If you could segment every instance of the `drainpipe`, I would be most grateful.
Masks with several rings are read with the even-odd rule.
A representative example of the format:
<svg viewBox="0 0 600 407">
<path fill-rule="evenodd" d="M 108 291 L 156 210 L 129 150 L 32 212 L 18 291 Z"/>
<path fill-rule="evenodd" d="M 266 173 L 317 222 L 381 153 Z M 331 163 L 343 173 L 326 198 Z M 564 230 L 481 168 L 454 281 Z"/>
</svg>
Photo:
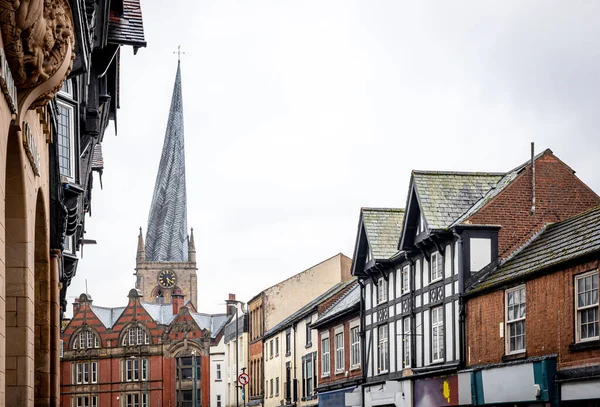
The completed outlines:
<svg viewBox="0 0 600 407">
<path fill-rule="evenodd" d="M 361 406 L 364 407 L 365 403 L 365 399 L 364 384 L 366 381 L 366 364 L 364 363 L 366 356 L 365 338 L 366 338 L 364 318 L 365 320 L 365 286 L 364 282 L 360 278 L 357 281 L 360 287 L 361 296 L 360 297 L 360 303 L 359 320 L 360 326 L 361 352 L 361 360 L 362 364 L 361 373 L 362 378 L 361 391 Z"/>
<path fill-rule="evenodd" d="M 466 335 L 465 318 L 466 310 L 465 310 L 463 294 L 464 290 L 464 278 L 463 255 L 463 239 L 462 234 L 458 234 L 454 229 L 452 232 L 457 239 L 457 250 L 454 256 L 458 256 L 457 262 L 458 266 L 459 297 L 459 340 L 461 345 L 460 348 L 460 366 L 466 366 Z"/>
<path fill-rule="evenodd" d="M 293 332 L 294 330 L 293 349 L 293 359 L 294 379 L 291 391 L 293 392 L 292 405 L 297 406 L 298 390 L 296 362 L 296 337 L 297 325 L 295 322 L 292 326 Z"/>
</svg>

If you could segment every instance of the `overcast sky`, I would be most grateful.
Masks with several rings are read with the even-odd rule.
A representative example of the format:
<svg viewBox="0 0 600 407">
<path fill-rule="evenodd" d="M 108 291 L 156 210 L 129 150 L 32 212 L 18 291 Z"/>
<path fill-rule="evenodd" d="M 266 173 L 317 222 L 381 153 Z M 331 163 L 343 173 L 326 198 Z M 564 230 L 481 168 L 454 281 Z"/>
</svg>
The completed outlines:
<svg viewBox="0 0 600 407">
<path fill-rule="evenodd" d="M 600 2 L 561 1 L 433 2 L 321 0 L 270 1 L 174 0 L 166 7 L 163 0 L 141 0 L 147 46 L 134 57 L 131 48 L 122 49 L 118 136 L 108 131 L 104 141 L 104 190 L 95 182 L 92 205 L 93 216 L 86 221 L 86 238 L 98 240 L 98 246 L 87 246 L 68 292 L 70 302 L 87 287 L 96 305 L 123 306 L 129 289 L 133 287 L 138 227 L 145 229 L 161 152 L 177 61 L 173 51 L 182 44 L 182 75 L 187 159 L 188 227 L 194 227 L 198 259 L 198 299 L 200 312 L 224 312 L 227 293 L 234 293 L 245 302 L 263 289 L 340 252 L 352 257 L 360 206 L 404 207 L 411 169 L 490 171 L 507 171 L 529 158 L 531 140 L 539 151 L 548 148 L 577 171 L 577 175 L 596 191 L 600 191 L 600 24 Z"/>
</svg>

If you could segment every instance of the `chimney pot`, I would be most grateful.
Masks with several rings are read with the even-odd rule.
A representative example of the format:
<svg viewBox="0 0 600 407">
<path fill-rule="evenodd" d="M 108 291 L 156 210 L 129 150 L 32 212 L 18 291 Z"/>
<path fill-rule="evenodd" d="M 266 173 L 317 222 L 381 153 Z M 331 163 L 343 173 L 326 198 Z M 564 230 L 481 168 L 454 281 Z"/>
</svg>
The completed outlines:
<svg viewBox="0 0 600 407">
<path fill-rule="evenodd" d="M 171 297 L 172 299 L 172 311 L 174 315 L 177 315 L 184 304 L 184 296 L 181 294 L 177 293 L 173 293 Z"/>
</svg>

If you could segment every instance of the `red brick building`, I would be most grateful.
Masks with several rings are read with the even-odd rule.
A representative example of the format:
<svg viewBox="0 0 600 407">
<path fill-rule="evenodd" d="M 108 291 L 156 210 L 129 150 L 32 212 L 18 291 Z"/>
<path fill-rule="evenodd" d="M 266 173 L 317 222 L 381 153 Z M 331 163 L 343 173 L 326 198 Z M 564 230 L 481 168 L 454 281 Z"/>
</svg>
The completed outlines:
<svg viewBox="0 0 600 407">
<path fill-rule="evenodd" d="M 73 317 L 66 326 L 62 335 L 63 355 L 61 362 L 61 405 L 78 407 L 115 406 L 123 407 L 178 406 L 192 406 L 196 397 L 200 406 L 210 406 L 210 376 L 209 347 L 219 342 L 223 333 L 223 328 L 230 317 L 225 314 L 209 315 L 196 313 L 189 302 L 184 306 L 183 295 L 173 294 L 171 304 L 149 304 L 143 302 L 139 290 L 133 289 L 128 294 L 129 301 L 126 307 L 106 308 L 93 305 L 90 295 L 82 294 L 74 305 Z"/>
<path fill-rule="evenodd" d="M 600 205 L 569 219 L 546 226 L 520 250 L 483 278 L 467 293 L 466 316 L 469 380 L 476 390 L 471 396 L 479 404 L 499 402 L 531 402 L 537 400 L 549 400 L 553 405 L 570 406 L 597 406 L 600 401 L 600 347 L 598 277 L 600 269 Z M 504 386 L 497 386 L 497 380 L 502 380 Z"/>
<path fill-rule="evenodd" d="M 316 322 L 312 323 L 311 327 L 318 330 L 318 367 L 317 371 L 318 383 L 317 387 L 319 406 L 338 407 L 345 407 L 345 394 L 354 391 L 362 381 L 361 359 L 362 355 L 360 335 L 360 287 L 356 282 L 351 289 L 319 306 L 319 316 Z M 361 396 L 358 391 L 357 396 Z"/>
</svg>

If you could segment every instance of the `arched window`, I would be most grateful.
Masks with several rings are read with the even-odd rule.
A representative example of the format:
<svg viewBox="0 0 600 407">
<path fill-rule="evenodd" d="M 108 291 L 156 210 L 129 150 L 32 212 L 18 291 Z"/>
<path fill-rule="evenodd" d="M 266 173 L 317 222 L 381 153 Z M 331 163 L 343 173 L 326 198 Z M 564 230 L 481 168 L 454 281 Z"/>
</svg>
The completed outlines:
<svg viewBox="0 0 600 407">
<path fill-rule="evenodd" d="M 135 324 L 130 326 L 126 328 L 122 338 L 122 346 L 130 346 L 148 344 L 150 343 L 150 336 L 146 328 L 139 324 Z"/>
<path fill-rule="evenodd" d="M 100 348 L 100 338 L 97 332 L 96 332 L 90 328 L 85 328 L 73 335 L 71 345 L 71 349 L 85 349 Z"/>
</svg>

